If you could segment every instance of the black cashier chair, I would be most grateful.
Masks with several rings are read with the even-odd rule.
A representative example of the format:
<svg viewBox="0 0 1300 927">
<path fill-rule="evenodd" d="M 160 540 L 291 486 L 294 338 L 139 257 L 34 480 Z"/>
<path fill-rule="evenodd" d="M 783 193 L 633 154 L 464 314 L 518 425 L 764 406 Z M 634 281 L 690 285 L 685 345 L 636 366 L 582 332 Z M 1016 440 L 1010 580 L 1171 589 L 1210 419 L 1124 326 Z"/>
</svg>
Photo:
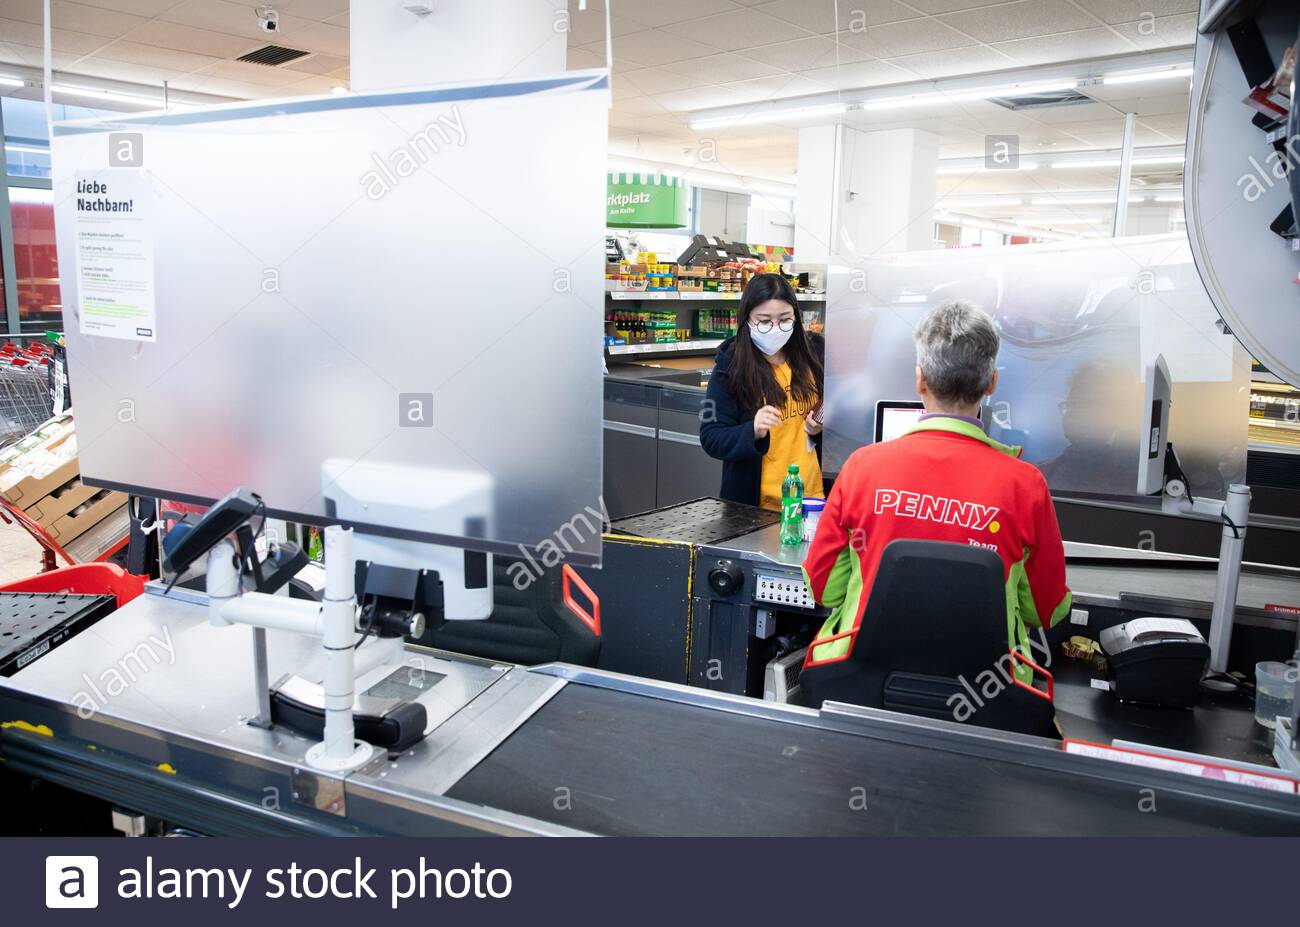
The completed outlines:
<svg viewBox="0 0 1300 927">
<path fill-rule="evenodd" d="M 494 554 L 493 561 L 494 609 L 488 619 L 473 621 L 432 619 L 417 643 L 433 648 L 502 662 L 532 665 L 558 661 L 584 666 L 595 666 L 601 647 L 599 600 L 569 565 L 545 569 L 539 577 L 530 571 L 522 574 L 533 578 L 523 590 L 517 588 L 509 568 L 516 559 Z M 585 608 L 572 596 L 575 588 L 583 592 L 588 604 Z"/>
<path fill-rule="evenodd" d="M 846 632 L 852 648 L 846 659 L 813 663 L 811 652 L 799 679 L 806 702 L 817 709 L 828 700 L 1039 736 L 1056 737 L 1051 675 L 1018 653 L 1009 652 L 1003 564 L 995 552 L 974 546 L 944 542 L 898 539 L 885 547 L 859 632 Z M 1013 677 L 1013 662 L 1026 665 L 1045 680 L 1045 690 L 1027 685 Z"/>
</svg>

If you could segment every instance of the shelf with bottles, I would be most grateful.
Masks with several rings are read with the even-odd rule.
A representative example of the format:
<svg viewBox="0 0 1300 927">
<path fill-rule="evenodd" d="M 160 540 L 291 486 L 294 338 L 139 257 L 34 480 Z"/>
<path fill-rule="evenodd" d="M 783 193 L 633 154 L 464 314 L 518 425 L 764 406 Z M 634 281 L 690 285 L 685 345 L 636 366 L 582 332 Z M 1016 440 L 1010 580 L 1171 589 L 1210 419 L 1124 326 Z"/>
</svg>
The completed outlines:
<svg viewBox="0 0 1300 927">
<path fill-rule="evenodd" d="M 637 291 L 606 291 L 606 298 L 613 301 L 644 301 L 661 300 L 684 301 L 737 301 L 740 297 L 740 292 L 684 291 L 672 290 L 660 291 L 641 290 Z M 823 293 L 798 293 L 798 298 L 801 303 L 824 303 L 827 296 Z"/>
<path fill-rule="evenodd" d="M 680 325 L 676 310 L 652 310 L 646 309 L 628 310 L 607 308 L 605 320 L 605 344 L 610 347 L 620 346 L 631 347 L 679 342 L 689 340 L 691 336 L 690 330 Z"/>
<path fill-rule="evenodd" d="M 704 339 L 723 339 L 736 335 L 737 311 L 731 308 L 701 308 L 696 310 L 695 328 L 697 337 Z"/>
</svg>

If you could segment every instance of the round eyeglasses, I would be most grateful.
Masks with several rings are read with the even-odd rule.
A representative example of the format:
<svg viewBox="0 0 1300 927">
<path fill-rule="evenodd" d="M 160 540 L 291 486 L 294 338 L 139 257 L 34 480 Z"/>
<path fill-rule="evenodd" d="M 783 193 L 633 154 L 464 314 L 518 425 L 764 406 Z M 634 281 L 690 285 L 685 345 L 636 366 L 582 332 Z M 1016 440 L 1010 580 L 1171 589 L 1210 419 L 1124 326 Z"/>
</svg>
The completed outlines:
<svg viewBox="0 0 1300 927">
<path fill-rule="evenodd" d="M 759 333 L 767 333 L 772 331 L 774 324 L 783 332 L 791 332 L 794 325 L 794 318 L 781 320 L 778 324 L 769 320 L 765 320 L 750 324 Z"/>
</svg>

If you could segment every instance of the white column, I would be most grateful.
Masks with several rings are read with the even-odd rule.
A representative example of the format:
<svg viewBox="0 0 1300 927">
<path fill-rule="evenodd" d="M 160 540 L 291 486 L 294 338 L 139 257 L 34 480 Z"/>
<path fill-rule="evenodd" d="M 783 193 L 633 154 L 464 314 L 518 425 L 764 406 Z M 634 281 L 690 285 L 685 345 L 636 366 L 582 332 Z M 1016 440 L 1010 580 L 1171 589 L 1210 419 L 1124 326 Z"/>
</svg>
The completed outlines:
<svg viewBox="0 0 1300 927">
<path fill-rule="evenodd" d="M 934 248 L 933 225 L 938 155 L 938 137 L 913 128 L 864 132 L 847 127 L 817 126 L 799 130 L 798 193 L 796 208 L 795 257 L 798 262 L 825 263 L 833 253 L 847 257 Z"/>
<path fill-rule="evenodd" d="M 502 81 L 557 73 L 564 70 L 569 14 L 565 0 L 493 0 L 489 5 L 480 0 L 429 0 L 423 5 L 432 11 L 421 15 L 408 8 L 418 4 L 364 0 L 350 5 L 350 82 L 353 92 L 442 83 Z"/>
<path fill-rule="evenodd" d="M 1159 235 L 1166 234 L 1176 227 L 1172 225 L 1174 216 L 1179 212 L 1176 207 L 1162 203 L 1132 203 L 1128 208 L 1124 231 L 1125 236 Z"/>
</svg>

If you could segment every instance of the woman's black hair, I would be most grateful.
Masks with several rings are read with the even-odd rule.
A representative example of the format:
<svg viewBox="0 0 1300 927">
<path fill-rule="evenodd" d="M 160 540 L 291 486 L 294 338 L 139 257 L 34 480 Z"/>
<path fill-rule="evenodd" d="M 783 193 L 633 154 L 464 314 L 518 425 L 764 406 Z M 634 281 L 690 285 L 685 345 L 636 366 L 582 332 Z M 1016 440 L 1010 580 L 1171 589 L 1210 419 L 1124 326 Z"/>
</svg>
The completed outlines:
<svg viewBox="0 0 1300 927">
<path fill-rule="evenodd" d="M 783 352 L 791 371 L 790 395 L 797 401 L 811 404 L 819 401 L 824 379 L 823 364 L 810 347 L 804 328 L 796 294 L 790 282 L 780 274 L 763 273 L 753 276 L 746 285 L 739 302 L 737 331 L 728 376 L 734 394 L 742 407 L 753 413 L 766 404 L 785 410 L 787 398 L 785 391 L 778 383 L 772 365 L 752 341 L 748 324 L 750 313 L 772 299 L 789 304 L 794 311 L 794 328 Z"/>
</svg>

